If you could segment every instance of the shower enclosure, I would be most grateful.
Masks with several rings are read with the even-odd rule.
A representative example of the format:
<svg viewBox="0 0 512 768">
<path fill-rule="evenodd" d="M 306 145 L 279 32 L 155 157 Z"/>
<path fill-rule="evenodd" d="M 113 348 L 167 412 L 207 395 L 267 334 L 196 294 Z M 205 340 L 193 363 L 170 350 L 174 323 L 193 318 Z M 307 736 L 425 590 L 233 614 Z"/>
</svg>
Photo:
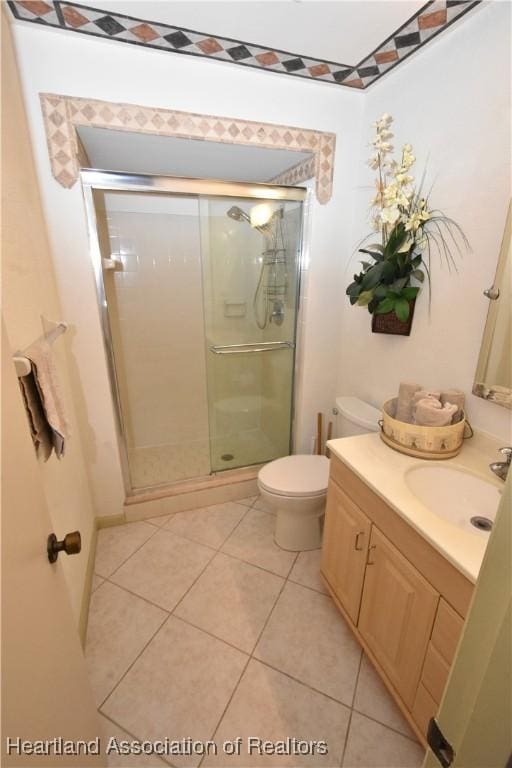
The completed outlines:
<svg viewBox="0 0 512 768">
<path fill-rule="evenodd" d="M 219 471 L 262 463 L 291 452 L 295 351 L 302 239 L 302 207 L 306 190 L 299 188 L 122 174 L 84 169 L 82 176 L 89 224 L 91 248 L 116 411 L 127 491 L 208 476 Z"/>
</svg>

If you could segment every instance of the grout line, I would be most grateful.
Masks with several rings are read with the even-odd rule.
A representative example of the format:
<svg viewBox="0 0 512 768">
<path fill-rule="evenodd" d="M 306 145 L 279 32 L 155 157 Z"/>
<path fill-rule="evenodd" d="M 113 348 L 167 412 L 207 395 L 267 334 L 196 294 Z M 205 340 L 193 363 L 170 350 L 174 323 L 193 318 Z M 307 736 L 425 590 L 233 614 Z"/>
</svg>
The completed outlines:
<svg viewBox="0 0 512 768">
<path fill-rule="evenodd" d="M 263 665 L 283 675 L 311 691 L 324 697 L 345 708 L 346 710 L 351 711 L 351 706 L 348 704 L 319 689 L 287 672 L 256 656 L 252 656 L 253 659 Z"/>
<path fill-rule="evenodd" d="M 166 615 L 153 634 L 149 638 L 140 651 L 129 665 L 118 681 L 107 695 L 98 706 L 99 709 L 104 706 L 106 702 L 118 687 L 148 646 L 160 631 L 165 623 L 169 620 L 170 616 Z"/>
<path fill-rule="evenodd" d="M 268 624 L 281 595 L 286 584 L 286 579 L 284 579 L 281 588 L 276 596 L 274 603 L 257 638 L 253 649 L 251 653 L 248 657 L 247 661 L 233 690 L 222 712 L 210 739 L 214 740 L 218 730 L 231 703 L 250 662 L 250 661 L 254 659 L 254 652 Z M 204 755 L 199 764 L 199 768 L 201 767 L 205 756 Z"/>
<path fill-rule="evenodd" d="M 370 715 L 360 710 L 353 707 L 353 712 L 360 715 L 365 718 L 370 720 L 403 737 L 416 744 L 421 747 L 423 747 L 415 736 L 411 737 L 394 727 L 386 723 L 381 721 Z"/>
<path fill-rule="evenodd" d="M 242 505 L 237 505 L 245 510 L 243 514 L 234 527 L 225 537 L 221 543 L 217 548 L 211 544 L 206 544 L 203 542 L 193 538 L 184 533 L 177 533 L 171 528 L 167 528 L 167 524 L 160 529 L 168 532 L 192 542 L 208 547 L 218 552 L 238 527 L 248 512 L 249 508 Z M 193 509 L 188 511 L 194 511 Z M 168 521 L 170 524 L 171 520 Z"/>
<path fill-rule="evenodd" d="M 120 565 L 115 568 L 114 571 L 107 576 L 102 576 L 102 574 L 96 573 L 103 578 L 108 579 L 116 573 L 126 562 L 148 542 L 160 529 L 156 527 L 149 524 L 151 528 L 155 528 L 155 530 L 127 557 L 122 561 Z M 124 527 L 124 525 L 131 525 L 140 522 L 145 522 L 143 521 L 134 521 L 134 523 L 124 523 L 123 526 L 114 526 L 117 527 Z"/>
<path fill-rule="evenodd" d="M 160 610 L 165 612 L 169 617 L 173 611 L 167 608 L 166 608 L 139 594 L 126 587 L 121 585 L 110 579 L 105 579 L 108 583 L 124 591 L 142 601 Z"/>
<path fill-rule="evenodd" d="M 135 740 L 139 742 L 139 737 L 138 737 L 128 729 L 120 724 L 114 719 L 110 715 L 106 715 L 99 707 L 97 710 L 101 715 L 102 717 L 110 722 Z M 157 755 L 157 759 L 162 763 L 162 766 L 170 766 L 170 768 L 175 768 L 175 766 L 165 760 L 159 755 Z"/>
<path fill-rule="evenodd" d="M 343 749 L 341 755 L 340 765 L 342 768 L 344 761 L 346 752 L 348 744 L 349 735 L 351 727 L 355 701 L 359 680 L 362 664 L 364 653 L 360 646 L 360 657 L 358 667 L 350 709 L 349 718 L 348 720 Z"/>
</svg>

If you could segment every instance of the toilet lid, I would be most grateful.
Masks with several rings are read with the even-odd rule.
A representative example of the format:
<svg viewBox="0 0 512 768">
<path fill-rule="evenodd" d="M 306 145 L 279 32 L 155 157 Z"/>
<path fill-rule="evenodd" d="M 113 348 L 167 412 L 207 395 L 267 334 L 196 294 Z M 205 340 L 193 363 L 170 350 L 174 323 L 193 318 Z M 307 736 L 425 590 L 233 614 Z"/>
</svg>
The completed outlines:
<svg viewBox="0 0 512 768">
<path fill-rule="evenodd" d="M 329 461 L 325 456 L 315 455 L 295 455 L 278 459 L 269 463 L 258 472 L 258 482 L 271 493 L 287 496 L 308 496 L 319 495 L 326 492 L 329 473 Z"/>
</svg>

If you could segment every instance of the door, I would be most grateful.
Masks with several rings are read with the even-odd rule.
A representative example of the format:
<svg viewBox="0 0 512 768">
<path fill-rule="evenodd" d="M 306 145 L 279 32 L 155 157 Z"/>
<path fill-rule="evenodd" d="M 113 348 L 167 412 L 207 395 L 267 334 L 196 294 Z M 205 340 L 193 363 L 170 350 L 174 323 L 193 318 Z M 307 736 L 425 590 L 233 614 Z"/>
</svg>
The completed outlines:
<svg viewBox="0 0 512 768">
<path fill-rule="evenodd" d="M 86 674 L 83 656 L 59 562 L 51 566 L 46 556 L 46 540 L 52 529 L 12 360 L 12 355 L 2 322 L 2 562 L 2 766 L 29 765 L 37 766 L 50 765 L 106 766 L 103 756 L 88 755 L 57 757 L 53 756 L 7 754 L 7 739 L 44 740 L 60 736 L 75 741 L 79 739 L 94 740 L 99 732 L 96 710 Z"/>
<path fill-rule="evenodd" d="M 83 170 L 82 174 L 93 262 L 112 389 L 118 419 L 120 452 L 128 492 L 206 476 L 213 472 L 262 463 L 290 453 L 299 275 L 302 240 L 302 201 L 306 193 L 301 189 L 161 177 L 129 176 L 111 172 Z M 243 190 L 254 197 L 242 197 Z"/>
<path fill-rule="evenodd" d="M 454 750 L 453 768 L 504 768 L 512 765 L 512 699 L 511 695 L 512 661 L 511 649 L 512 627 L 512 520 L 510 512 L 512 505 L 512 476 L 508 477 L 481 568 L 470 608 L 436 719 L 444 736 Z M 424 768 L 439 768 L 440 764 L 433 752 L 428 750 Z"/>
<path fill-rule="evenodd" d="M 346 495 L 335 482 L 330 481 L 327 498 L 321 567 L 321 571 L 331 586 L 352 621 L 357 625 L 367 557 L 371 526 L 369 519 Z"/>
<path fill-rule="evenodd" d="M 439 595 L 406 558 L 402 556 L 380 531 L 373 526 L 371 537 L 358 627 L 361 634 L 389 679 L 406 704 L 411 708 L 413 703 L 427 646 L 431 633 L 438 601 Z"/>
<path fill-rule="evenodd" d="M 247 198 L 208 198 L 201 200 L 201 248 L 202 252 L 211 468 L 213 472 L 267 462 L 290 453 L 291 447 L 295 350 L 302 226 L 302 202 L 298 200 L 258 200 Z"/>
</svg>

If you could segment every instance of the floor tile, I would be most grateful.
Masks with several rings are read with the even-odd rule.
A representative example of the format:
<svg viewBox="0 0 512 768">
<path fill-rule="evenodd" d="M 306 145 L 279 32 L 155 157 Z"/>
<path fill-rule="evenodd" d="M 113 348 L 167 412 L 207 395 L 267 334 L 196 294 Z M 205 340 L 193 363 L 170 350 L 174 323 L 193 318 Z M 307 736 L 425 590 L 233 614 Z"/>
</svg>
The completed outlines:
<svg viewBox="0 0 512 768">
<path fill-rule="evenodd" d="M 268 570 L 281 576 L 286 577 L 290 571 L 296 557 L 296 553 L 283 550 L 275 544 L 274 537 L 275 517 L 258 510 L 251 508 L 238 526 L 222 547 L 222 551 L 232 555 L 252 564 Z"/>
<path fill-rule="evenodd" d="M 210 563 L 175 611 L 175 615 L 180 617 L 247 652 L 251 653 L 282 587 L 283 579 L 256 567 L 223 554 L 219 553 Z"/>
<path fill-rule="evenodd" d="M 406 735 L 410 738 L 415 739 L 413 732 L 368 659 L 364 654 L 357 683 L 354 709 Z"/>
<path fill-rule="evenodd" d="M 110 692 L 168 615 L 160 609 L 108 582 L 104 582 L 92 595 L 89 616 L 85 654 L 88 671 L 96 701 L 99 705 Z"/>
<path fill-rule="evenodd" d="M 273 512 L 262 498 L 261 496 L 257 496 L 255 501 L 253 505 L 253 508 L 258 510 L 263 511 L 274 516 L 275 513 Z"/>
<path fill-rule="evenodd" d="M 323 583 L 320 574 L 321 549 L 300 552 L 289 576 L 290 580 L 318 591 L 324 594 L 328 594 L 327 590 Z"/>
<path fill-rule="evenodd" d="M 200 574 L 214 554 L 214 550 L 176 535 L 164 529 L 159 529 L 152 538 L 131 557 L 112 577 L 112 581 L 171 612 L 176 605 Z"/>
<path fill-rule="evenodd" d="M 167 530 L 211 547 L 220 548 L 224 542 L 247 512 L 246 506 L 233 502 L 224 503 L 175 514 L 166 526 Z"/>
<path fill-rule="evenodd" d="M 97 545 L 95 563 L 95 572 L 101 576 L 108 577 L 155 532 L 155 527 L 142 522 L 135 522 L 118 526 L 104 528 L 98 531 Z"/>
<path fill-rule="evenodd" d="M 164 768 L 167 764 L 162 759 L 155 755 L 119 754 L 123 741 L 133 742 L 134 738 L 100 713 L 98 713 L 98 717 L 101 729 L 101 743 L 104 751 L 109 747 L 109 753 L 106 757 L 109 768 L 142 768 L 146 766 L 150 766 Z"/>
<path fill-rule="evenodd" d="M 221 722 L 214 739 L 221 752 L 215 756 L 211 755 L 205 759 L 204 766 L 242 766 L 246 768 L 254 766 L 339 766 L 349 717 L 349 709 L 255 660 L 251 660 Z M 248 737 L 257 737 L 274 742 L 291 738 L 308 741 L 326 741 L 328 746 L 327 755 L 315 754 L 310 756 L 288 755 L 276 756 L 248 754 Z M 227 757 L 221 750 L 222 743 L 242 736 L 242 748 L 240 756 Z"/>
<path fill-rule="evenodd" d="M 350 706 L 352 702 L 361 656 L 361 649 L 330 598 L 307 588 L 288 582 L 282 592 L 254 653 L 255 657 Z"/>
<path fill-rule="evenodd" d="M 174 617 L 170 617 L 103 706 L 102 711 L 139 739 L 154 740 L 167 737 L 172 740 L 190 737 L 205 742 L 211 737 L 245 666 L 248 657 L 243 653 Z M 196 766 L 199 762 L 200 756 L 185 757 L 172 756 L 171 761 L 178 766 Z"/>
<path fill-rule="evenodd" d="M 91 587 L 91 592 L 93 592 L 104 582 L 103 578 L 94 573 L 92 578 Z"/>
<path fill-rule="evenodd" d="M 153 517 L 145 520 L 144 522 L 154 525 L 158 527 L 163 527 L 170 521 L 174 514 L 165 514 L 159 516 Z"/>
<path fill-rule="evenodd" d="M 352 716 L 343 763 L 343 768 L 381 768 L 385 767 L 400 768 L 420 768 L 423 762 L 424 751 L 419 744 L 374 721 L 354 712 Z"/>
<path fill-rule="evenodd" d="M 259 496 L 251 496 L 241 499 L 237 500 L 237 502 L 244 505 L 249 507 L 253 506 L 254 503 L 258 497 Z"/>
</svg>

